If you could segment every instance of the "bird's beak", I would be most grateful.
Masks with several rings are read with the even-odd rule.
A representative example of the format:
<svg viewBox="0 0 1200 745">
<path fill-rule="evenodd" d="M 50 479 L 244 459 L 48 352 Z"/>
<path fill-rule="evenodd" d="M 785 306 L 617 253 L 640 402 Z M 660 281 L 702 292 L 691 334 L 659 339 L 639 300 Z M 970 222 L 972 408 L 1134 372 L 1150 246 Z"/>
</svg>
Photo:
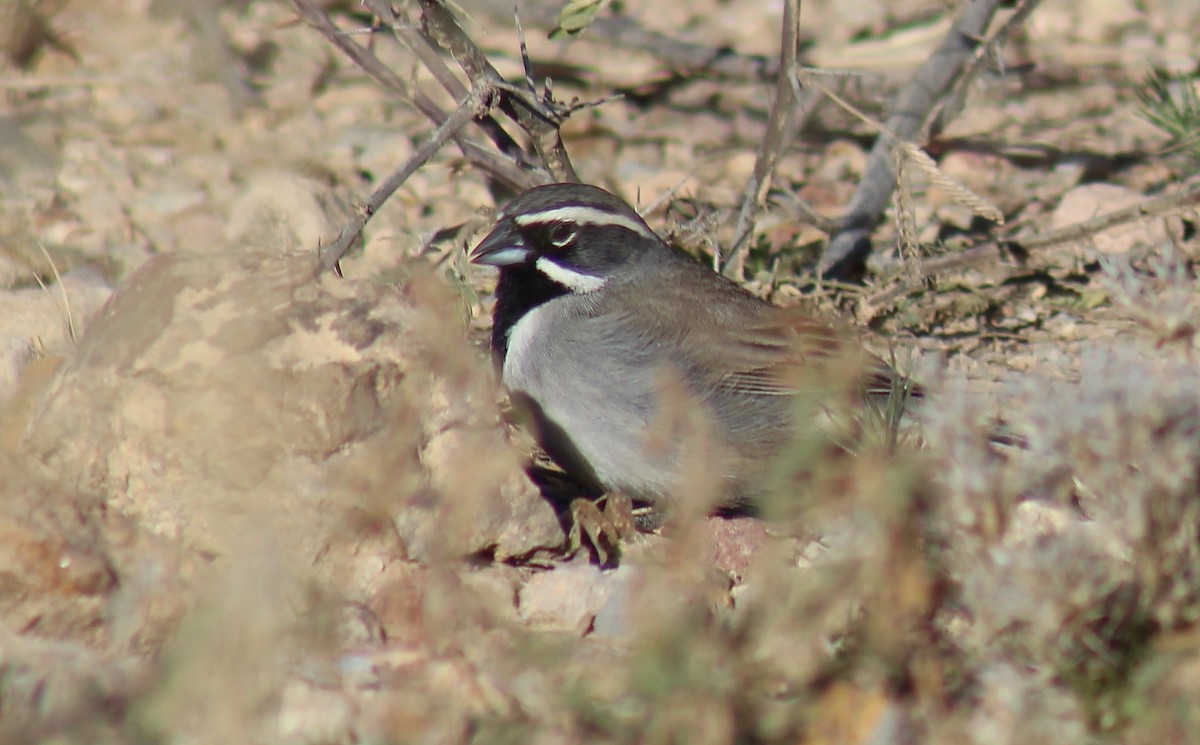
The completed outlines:
<svg viewBox="0 0 1200 745">
<path fill-rule="evenodd" d="M 524 263 L 530 258 L 531 251 L 526 245 L 522 237 L 509 220 L 502 220 L 471 252 L 469 258 L 472 263 L 501 267 Z"/>
</svg>

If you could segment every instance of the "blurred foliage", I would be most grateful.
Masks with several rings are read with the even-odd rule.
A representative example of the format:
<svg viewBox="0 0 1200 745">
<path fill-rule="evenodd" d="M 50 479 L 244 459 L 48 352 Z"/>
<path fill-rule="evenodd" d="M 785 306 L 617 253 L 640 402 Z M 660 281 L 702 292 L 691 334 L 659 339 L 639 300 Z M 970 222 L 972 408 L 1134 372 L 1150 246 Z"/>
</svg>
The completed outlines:
<svg viewBox="0 0 1200 745">
<path fill-rule="evenodd" d="M 1200 95 L 1197 91 L 1197 79 L 1191 75 L 1173 75 L 1157 68 L 1146 76 L 1142 86 L 1137 92 L 1142 104 L 1140 112 L 1144 118 L 1172 137 L 1172 148 L 1185 152 L 1193 159 L 1200 158 Z"/>
<path fill-rule="evenodd" d="M 611 4 L 613 0 L 570 0 L 559 13 L 556 19 L 556 27 L 549 33 L 549 39 L 558 40 L 579 34 L 592 24 L 601 12 Z"/>
</svg>

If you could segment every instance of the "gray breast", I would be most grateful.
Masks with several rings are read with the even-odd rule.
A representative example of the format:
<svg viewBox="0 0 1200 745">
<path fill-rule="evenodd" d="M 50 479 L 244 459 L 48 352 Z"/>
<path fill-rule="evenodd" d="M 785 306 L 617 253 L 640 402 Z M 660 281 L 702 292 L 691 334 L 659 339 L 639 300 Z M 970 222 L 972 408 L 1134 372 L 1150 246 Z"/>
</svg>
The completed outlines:
<svg viewBox="0 0 1200 745">
<path fill-rule="evenodd" d="M 679 488 L 682 477 L 697 465 L 711 467 L 718 459 L 699 456 L 720 439 L 714 428 L 701 422 L 705 407 L 695 405 L 663 350 L 625 328 L 621 316 L 596 313 L 594 302 L 585 295 L 569 295 L 554 299 L 526 314 L 512 329 L 502 378 L 516 400 L 524 399 L 534 418 L 539 442 L 568 473 L 600 490 L 619 490 L 636 499 L 654 502 Z M 688 442 L 701 437 L 705 442 Z"/>
</svg>

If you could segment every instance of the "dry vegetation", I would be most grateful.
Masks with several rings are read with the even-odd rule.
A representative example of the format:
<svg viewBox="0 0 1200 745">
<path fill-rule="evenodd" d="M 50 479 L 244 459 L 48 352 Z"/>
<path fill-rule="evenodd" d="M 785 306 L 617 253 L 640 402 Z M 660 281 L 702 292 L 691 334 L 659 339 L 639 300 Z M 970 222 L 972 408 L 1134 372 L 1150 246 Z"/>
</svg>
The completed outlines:
<svg viewBox="0 0 1200 745">
<path fill-rule="evenodd" d="M 794 4 L 741 0 L 613 3 L 580 35 L 550 42 L 557 4 L 520 4 L 537 93 L 528 91 L 510 4 L 486 0 L 402 4 L 393 18 L 383 3 L 342 3 L 0 0 L 0 707 L 0 742 L 593 743 L 1186 742 L 1200 729 L 1200 402 L 1196 147 L 1199 2 L 990 3 L 805 1 L 792 28 Z M 630 537 L 616 562 L 562 550 L 569 531 L 521 467 L 532 446 L 510 426 L 484 350 L 491 277 L 466 265 L 464 252 L 513 189 L 573 172 L 639 203 L 662 234 L 781 304 L 803 303 L 856 320 L 866 344 L 911 370 L 931 390 L 919 447 L 862 448 L 858 458 L 823 461 L 813 443 L 796 443 L 789 466 L 812 471 L 810 487 L 772 500 L 765 520 L 680 516 L 659 534 Z M 848 216 L 867 212 L 891 205 L 864 228 L 874 250 L 856 266 L 835 253 Z M 1029 447 L 997 453 L 986 434 L 998 413 Z M 366 219 L 356 205 L 399 172 Z M 870 154 L 881 129 L 907 142 Z M 799 37 L 799 55 L 779 54 L 785 28 Z M 953 63 L 933 52 L 967 38 Z M 979 34 L 949 35 L 951 25 L 981 22 Z"/>
</svg>

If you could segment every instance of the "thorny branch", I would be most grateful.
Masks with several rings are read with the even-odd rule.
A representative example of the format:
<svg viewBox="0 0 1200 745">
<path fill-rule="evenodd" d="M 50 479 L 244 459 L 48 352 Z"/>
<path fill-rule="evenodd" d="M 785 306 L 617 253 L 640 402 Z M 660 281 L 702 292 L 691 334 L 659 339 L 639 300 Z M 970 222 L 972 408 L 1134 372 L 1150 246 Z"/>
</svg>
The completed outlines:
<svg viewBox="0 0 1200 745">
<path fill-rule="evenodd" d="M 449 95 L 455 100 L 461 101 L 468 93 L 467 87 L 458 79 L 445 63 L 440 52 L 428 37 L 408 22 L 407 18 L 398 13 L 387 0 L 364 0 L 364 4 L 402 43 L 406 45 Z M 537 164 L 531 163 L 522 149 L 491 115 L 477 117 L 476 122 L 501 152 L 528 168 L 534 168 Z"/>
<path fill-rule="evenodd" d="M 982 73 L 992 62 L 992 56 L 1007 43 L 1012 34 L 1025 22 L 1042 0 L 1023 0 L 998 30 L 982 45 L 977 48 L 974 57 L 959 77 L 952 89 L 943 99 L 941 104 L 933 110 L 927 120 L 930 137 L 937 137 L 963 109 L 971 85 L 976 82 Z"/>
<path fill-rule="evenodd" d="M 439 0 L 419 0 L 424 31 L 428 38 L 451 55 L 476 86 L 486 84 L 501 92 L 498 107 L 529 134 L 534 148 L 547 167 L 554 181 L 579 181 L 560 137 L 559 128 L 566 115 L 565 111 L 546 98 L 534 101 L 525 95 L 515 95 L 513 89 L 505 85 L 499 73 L 482 52 L 461 28 L 447 7 Z"/>
</svg>

